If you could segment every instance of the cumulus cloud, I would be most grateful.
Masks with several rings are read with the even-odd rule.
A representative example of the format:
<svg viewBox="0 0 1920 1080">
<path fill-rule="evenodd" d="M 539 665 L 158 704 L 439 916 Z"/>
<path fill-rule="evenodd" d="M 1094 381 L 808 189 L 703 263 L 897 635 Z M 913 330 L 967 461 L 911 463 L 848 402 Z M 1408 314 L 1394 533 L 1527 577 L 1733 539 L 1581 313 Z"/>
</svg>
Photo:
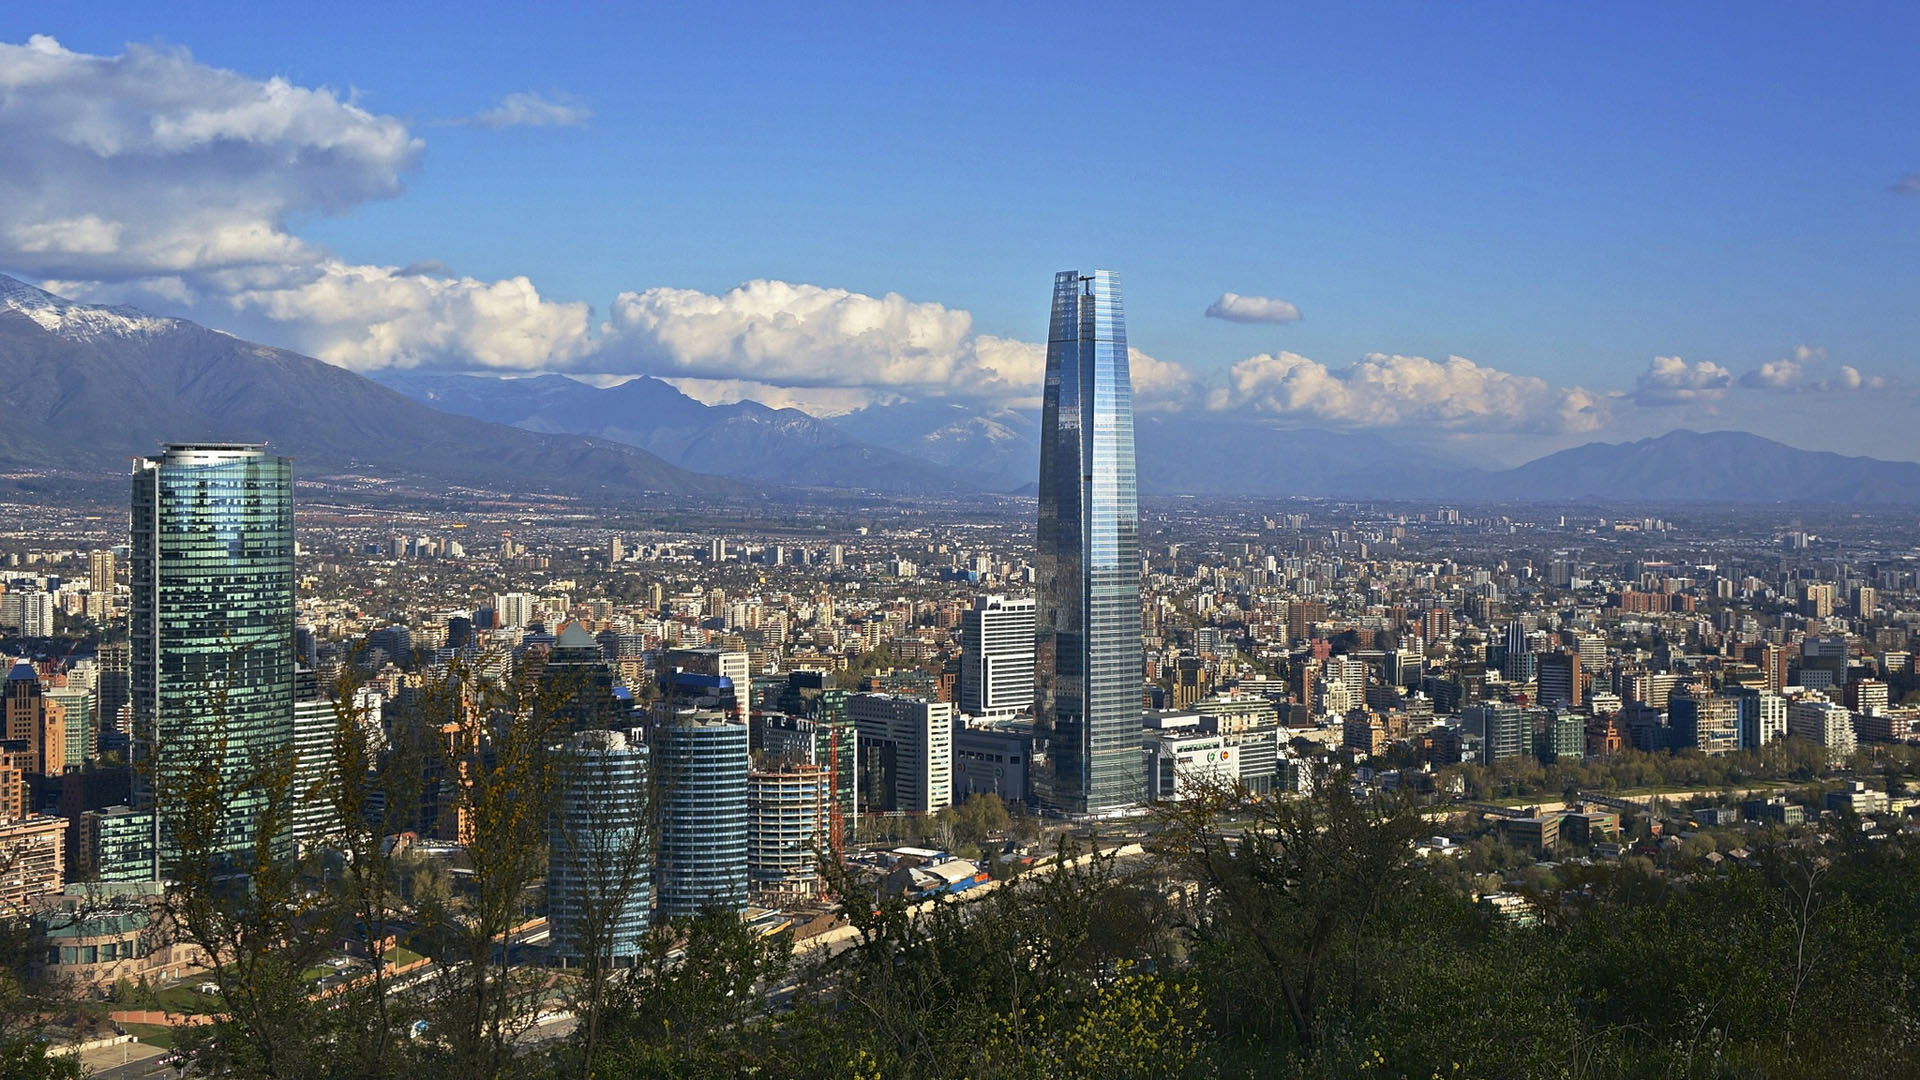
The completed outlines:
<svg viewBox="0 0 1920 1080">
<path fill-rule="evenodd" d="M 398 118 L 373 114 L 338 94 L 206 66 L 181 49 L 129 46 L 117 57 L 74 52 L 45 36 L 0 46 L 0 266 L 41 279 L 78 300 L 142 303 L 303 351 L 355 371 L 394 367 L 652 374 L 738 387 L 831 409 L 909 391 L 1007 403 L 1036 401 L 1043 381 L 1044 346 L 975 331 L 970 313 L 937 303 L 780 281 L 752 281 L 719 295 L 665 287 L 622 293 L 597 327 L 587 305 L 545 298 L 526 277 L 476 280 L 429 259 L 398 267 L 354 265 L 296 236 L 289 225 L 305 214 L 343 212 L 366 201 L 393 197 L 422 156 L 423 145 Z M 581 123 L 588 111 L 569 101 L 519 92 L 473 122 L 497 126 Z M 1134 382 L 1146 407 L 1185 400 L 1194 381 L 1185 366 L 1134 352 Z"/>
<path fill-rule="evenodd" d="M 107 280 L 313 260 L 315 254 L 286 228 L 289 217 L 299 213 L 338 213 L 360 203 L 400 194 L 403 176 L 417 164 L 424 145 L 394 118 L 373 115 L 328 90 L 298 87 L 278 78 L 261 81 L 197 63 L 185 50 L 132 45 L 115 58 L 72 52 L 48 36 L 34 36 L 25 44 L 0 46 L 0 264 L 43 277 Z"/>
<path fill-rule="evenodd" d="M 1765 363 L 1740 377 L 1740 385 L 1746 388 L 1779 392 L 1831 392 L 1886 388 L 1890 383 L 1883 376 L 1865 376 L 1852 365 L 1840 365 L 1831 376 L 1820 377 L 1827 359 L 1826 349 L 1815 346 L 1798 345 L 1789 356 Z"/>
<path fill-rule="evenodd" d="M 587 304 L 544 300 L 526 276 L 488 282 L 468 277 L 449 277 L 328 260 L 315 273 L 297 275 L 288 280 L 234 288 L 223 300 L 235 313 L 255 313 L 290 328 L 301 351 L 349 369 L 440 367 L 533 371 L 567 367 L 588 348 L 590 314 Z"/>
<path fill-rule="evenodd" d="M 1730 370 L 1710 361 L 1700 361 L 1690 365 L 1678 356 L 1655 356 L 1648 369 L 1639 376 L 1630 396 L 1639 404 L 1651 406 L 1672 405 L 1720 397 L 1734 382 Z"/>
<path fill-rule="evenodd" d="M 1904 176 L 1891 185 L 1889 189 L 1893 193 L 1903 195 L 1913 195 L 1920 194 L 1920 172 L 1913 172 Z"/>
<path fill-rule="evenodd" d="M 496 107 L 471 118 L 468 122 L 476 126 L 498 128 L 527 126 L 542 127 L 558 126 L 571 127 L 584 127 L 592 114 L 589 108 L 570 100 L 528 92 L 515 92 L 505 96 Z"/>
<path fill-rule="evenodd" d="M 789 387 L 859 387 L 924 391 L 974 398 L 1009 399 L 1035 395 L 1044 378 L 1045 350 L 1040 344 L 974 332 L 970 312 L 891 293 L 878 297 L 835 288 L 758 279 L 717 295 L 686 289 L 659 288 L 619 294 L 600 333 L 595 360 L 604 370 L 631 370 L 709 379 L 743 379 Z M 1133 353 L 1135 389 L 1149 397 L 1177 392 L 1192 379 L 1183 366 Z"/>
<path fill-rule="evenodd" d="M 1297 306 L 1283 299 L 1257 296 L 1248 296 L 1225 291 L 1205 312 L 1206 317 L 1241 323 L 1285 324 L 1300 321 L 1301 314 Z"/>
<path fill-rule="evenodd" d="M 1214 408 L 1245 406 L 1271 414 L 1357 427 L 1410 425 L 1486 431 L 1579 432 L 1598 429 L 1608 418 L 1610 397 L 1578 387 L 1556 388 L 1541 379 L 1482 366 L 1457 355 L 1438 362 L 1424 357 L 1374 354 L 1337 371 L 1293 352 L 1252 356 L 1232 366 L 1227 390 L 1211 397 Z"/>
</svg>

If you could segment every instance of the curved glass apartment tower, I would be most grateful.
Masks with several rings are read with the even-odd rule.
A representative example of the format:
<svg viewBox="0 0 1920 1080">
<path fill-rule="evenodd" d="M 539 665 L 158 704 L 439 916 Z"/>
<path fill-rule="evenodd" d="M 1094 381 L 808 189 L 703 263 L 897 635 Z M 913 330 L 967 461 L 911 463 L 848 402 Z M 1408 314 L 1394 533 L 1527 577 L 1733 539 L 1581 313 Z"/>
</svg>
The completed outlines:
<svg viewBox="0 0 1920 1080">
<path fill-rule="evenodd" d="M 1098 269 L 1088 276 L 1072 270 L 1056 274 L 1047 351 L 1038 500 L 1035 716 L 1037 738 L 1044 742 L 1048 765 L 1034 776 L 1037 796 L 1047 805 L 1071 815 L 1102 814 L 1139 804 L 1144 797 L 1141 727 L 1142 672 L 1138 506 L 1128 354 L 1118 275 Z"/>
<path fill-rule="evenodd" d="M 138 800 L 156 813 L 156 847 L 165 871 L 165 823 L 180 807 L 153 804 L 167 800 L 180 766 L 210 752 L 220 755 L 218 846 L 245 870 L 266 798 L 257 781 L 261 767 L 291 746 L 294 705 L 294 541 L 291 461 L 251 444 L 178 444 L 156 456 L 134 460 L 132 487 L 132 549 L 131 684 L 134 760 L 141 767 Z"/>
</svg>

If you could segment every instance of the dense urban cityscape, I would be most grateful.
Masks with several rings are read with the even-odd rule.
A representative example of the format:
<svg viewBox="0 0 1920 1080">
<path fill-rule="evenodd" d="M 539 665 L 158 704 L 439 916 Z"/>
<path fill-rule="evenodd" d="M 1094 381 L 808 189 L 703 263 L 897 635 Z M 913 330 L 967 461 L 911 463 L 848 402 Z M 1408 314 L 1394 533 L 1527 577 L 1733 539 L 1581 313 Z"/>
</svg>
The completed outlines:
<svg viewBox="0 0 1920 1080">
<path fill-rule="evenodd" d="M 1920 1075 L 1920 377 L 1913 360 L 1915 23 L 1908 9 L 1735 6 L 812 9 L 777 5 L 160 5 L 84 0 L 0 14 L 0 1080 L 806 1078 L 825 1080 L 1873 1080 Z"/>
<path fill-rule="evenodd" d="M 1911 653 L 1920 612 L 1910 514 L 1681 506 L 1434 505 L 1293 500 L 1148 499 L 1139 511 L 1137 591 L 1124 594 L 1143 657 L 1113 798 L 1090 806 L 1059 797 L 1064 722 L 1035 725 L 1035 644 L 1044 588 L 1030 499 L 928 500 L 770 513 L 693 502 L 668 514 L 511 502 L 461 513 L 300 498 L 293 463 L 259 446 L 191 444 L 136 462 L 132 508 L 9 504 L 0 628 L 16 657 L 6 691 L 4 904 L 31 930 L 30 969 L 76 995 L 61 1018 L 82 1042 L 106 1028 L 157 1037 L 222 1009 L 222 945 L 166 896 L 186 879 L 219 893 L 271 861 L 309 888 L 375 853 L 401 881 L 372 925 L 309 926 L 313 998 L 376 988 L 426 1015 L 461 959 L 422 902 L 454 903 L 484 869 L 468 845 L 511 840 L 488 796 L 551 801 L 491 938 L 509 969 L 620 969 L 647 962 L 655 930 L 718 909 L 798 956 L 829 956 L 859 936 L 848 902 L 942 906 L 1042 870 L 1073 844 L 1140 853 L 1181 826 L 1164 808 L 1213 800 L 1250 806 L 1313 798 L 1316 783 L 1348 786 L 1354 799 L 1408 799 L 1424 834 L 1407 842 L 1463 897 L 1520 926 L 1538 921 L 1600 866 L 1683 882 L 1755 862 L 1766 849 L 1812 850 L 1909 835 L 1920 699 Z M 559 989 L 521 988 L 520 1053 L 575 1036 L 580 1012 Z M 210 824 L 175 804 L 198 778 L 219 796 Z M 538 752 L 547 781 L 511 776 L 515 755 Z M 523 724 L 551 744 L 530 748 L 506 730 Z M 1155 872 L 1182 876 L 1164 852 Z"/>
</svg>

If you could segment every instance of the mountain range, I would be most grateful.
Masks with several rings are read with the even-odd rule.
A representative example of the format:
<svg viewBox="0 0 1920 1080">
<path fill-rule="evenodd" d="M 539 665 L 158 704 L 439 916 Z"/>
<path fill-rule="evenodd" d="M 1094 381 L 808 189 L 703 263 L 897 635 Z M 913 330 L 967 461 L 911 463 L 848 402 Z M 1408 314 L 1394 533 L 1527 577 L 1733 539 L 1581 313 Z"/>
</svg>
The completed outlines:
<svg viewBox="0 0 1920 1080">
<path fill-rule="evenodd" d="M 624 443 L 534 432 L 432 409 L 342 368 L 286 350 L 255 344 L 185 320 L 153 316 L 137 309 L 77 304 L 0 274 L 0 463 L 17 469 L 86 473 L 125 472 L 127 457 L 155 453 L 163 442 L 206 441 L 264 442 L 296 459 L 300 476 L 313 480 L 332 474 L 499 491 L 632 495 L 648 492 L 750 494 L 754 489 L 738 480 L 698 475 Z"/>
<path fill-rule="evenodd" d="M 315 359 L 139 309 L 78 304 L 0 274 L 0 466 L 14 473 L 123 473 L 126 459 L 179 440 L 262 441 L 297 458 L 302 476 L 489 491 L 629 498 L 655 494 L 762 497 L 774 490 L 836 488 L 921 496 L 1030 491 L 1038 470 L 1039 422 L 1032 412 L 938 400 L 877 405 L 828 419 L 748 401 L 708 406 L 661 380 L 644 376 L 604 389 L 557 374 L 518 379 L 389 371 L 372 380 Z M 1149 413 L 1137 418 L 1136 436 L 1142 493 L 1480 500 L 1920 504 L 1920 464 L 1802 450 L 1749 433 L 1676 431 L 1631 443 L 1588 443 L 1504 471 L 1461 467 L 1373 434 L 1278 428 L 1247 418 Z"/>
<path fill-rule="evenodd" d="M 374 379 L 432 408 L 537 432 L 588 436 L 641 448 L 681 468 L 783 485 L 854 488 L 892 493 L 947 494 L 978 489 L 959 474 L 895 450 L 864 442 L 826 422 L 794 408 L 775 409 L 751 400 L 709 407 L 663 381 L 643 376 L 603 389 L 557 374 L 507 380 L 490 377 L 401 371 L 375 374 Z"/>
</svg>

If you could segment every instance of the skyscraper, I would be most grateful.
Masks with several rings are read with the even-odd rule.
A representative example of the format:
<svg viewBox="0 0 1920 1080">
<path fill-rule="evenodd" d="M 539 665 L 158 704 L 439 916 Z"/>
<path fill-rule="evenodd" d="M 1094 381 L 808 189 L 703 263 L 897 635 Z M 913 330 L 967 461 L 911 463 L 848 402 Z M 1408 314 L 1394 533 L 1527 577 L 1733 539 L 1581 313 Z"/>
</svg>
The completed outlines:
<svg viewBox="0 0 1920 1080">
<path fill-rule="evenodd" d="M 961 613 L 961 665 L 959 681 L 959 711 L 974 717 L 1009 715 L 1031 706 L 1034 699 L 1034 644 L 1035 602 L 1030 599 L 1012 599 L 997 595 L 976 596 L 973 605 Z"/>
<path fill-rule="evenodd" d="M 1119 280 L 1113 272 L 1097 270 L 1087 276 L 1072 270 L 1056 274 L 1047 352 L 1038 506 L 1035 716 L 1037 738 L 1044 740 L 1048 766 L 1035 779 L 1036 794 L 1044 803 L 1071 814 L 1103 813 L 1138 804 L 1144 797 L 1141 721 L 1142 668 L 1138 512 L 1129 364 Z"/>
<path fill-rule="evenodd" d="M 114 553 L 111 549 L 91 551 L 89 557 L 89 588 L 91 592 L 111 599 L 114 591 L 116 572 Z"/>
<path fill-rule="evenodd" d="M 156 841 L 162 840 L 171 807 L 156 804 L 183 767 L 218 752 L 222 799 L 219 848 L 237 855 L 250 849 L 267 795 L 253 779 L 264 756 L 286 750 L 291 742 L 294 695 L 294 544 L 291 461 L 250 444 L 175 444 L 156 456 L 135 460 L 132 483 L 132 690 L 134 762 L 145 769 L 136 796 L 144 808 L 156 810 Z"/>
<path fill-rule="evenodd" d="M 610 964 L 628 964 L 639 952 L 651 916 L 652 886 L 647 834 L 649 810 L 647 747 L 613 730 L 589 730 L 573 735 L 560 758 L 558 805 L 550 821 L 548 890 L 553 953 L 570 963 L 581 963 L 591 951 Z"/>
<path fill-rule="evenodd" d="M 747 902 L 748 778 L 751 765 L 748 724 L 721 711 L 690 709 L 656 717 L 650 736 L 658 775 L 658 913 L 661 920 L 692 916 L 709 907 L 743 910 Z"/>
</svg>

